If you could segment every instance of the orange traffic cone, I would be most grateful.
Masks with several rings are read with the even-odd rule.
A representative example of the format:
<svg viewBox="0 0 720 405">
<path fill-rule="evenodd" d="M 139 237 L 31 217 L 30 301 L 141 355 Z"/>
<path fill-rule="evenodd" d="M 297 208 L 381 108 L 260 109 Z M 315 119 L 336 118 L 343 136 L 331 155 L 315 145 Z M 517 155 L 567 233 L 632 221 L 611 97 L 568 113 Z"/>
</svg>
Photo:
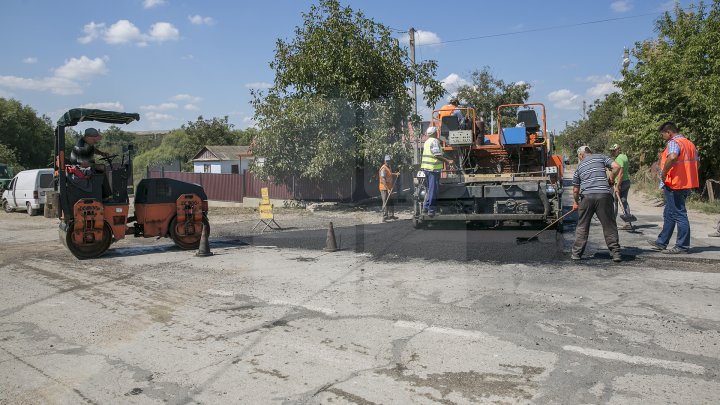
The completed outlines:
<svg viewBox="0 0 720 405">
<path fill-rule="evenodd" d="M 204 257 L 214 255 L 210 250 L 209 241 L 209 225 L 207 226 L 203 221 L 203 223 L 199 248 L 195 256 L 200 257 Z"/>
<path fill-rule="evenodd" d="M 329 222 L 329 225 L 326 240 L 326 246 L 323 251 L 332 252 L 337 251 L 337 247 L 336 243 L 334 230 L 332 222 Z"/>
</svg>

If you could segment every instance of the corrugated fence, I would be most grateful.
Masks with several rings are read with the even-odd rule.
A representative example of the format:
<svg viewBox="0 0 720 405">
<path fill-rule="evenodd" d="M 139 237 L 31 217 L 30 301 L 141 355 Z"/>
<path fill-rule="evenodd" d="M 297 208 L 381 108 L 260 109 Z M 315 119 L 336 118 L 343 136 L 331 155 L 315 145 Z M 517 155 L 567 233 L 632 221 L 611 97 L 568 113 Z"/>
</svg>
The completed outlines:
<svg viewBox="0 0 720 405">
<path fill-rule="evenodd" d="M 234 202 L 242 202 L 244 197 L 253 198 L 260 198 L 260 188 L 267 187 L 271 199 L 288 200 L 321 201 L 351 201 L 356 180 L 353 176 L 348 176 L 348 181 L 332 182 L 311 181 L 304 179 L 293 179 L 286 184 L 276 184 L 271 181 L 264 181 L 258 178 L 250 171 L 243 174 L 221 174 L 199 173 L 156 171 L 148 172 L 150 178 L 169 178 L 202 185 L 210 200 Z M 370 197 L 379 195 L 377 179 L 373 179 L 371 175 L 366 175 L 365 191 Z"/>
</svg>

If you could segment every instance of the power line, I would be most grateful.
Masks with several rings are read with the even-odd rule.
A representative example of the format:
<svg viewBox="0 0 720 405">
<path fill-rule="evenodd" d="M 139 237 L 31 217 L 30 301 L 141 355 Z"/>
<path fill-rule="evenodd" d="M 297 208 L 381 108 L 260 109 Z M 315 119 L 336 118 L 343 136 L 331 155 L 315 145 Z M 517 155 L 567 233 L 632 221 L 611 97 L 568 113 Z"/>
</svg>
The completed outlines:
<svg viewBox="0 0 720 405">
<path fill-rule="evenodd" d="M 419 47 L 467 41 L 513 35 L 536 32 L 553 30 L 573 27 L 596 24 L 615 21 L 638 18 L 662 14 L 665 12 L 652 12 L 654 13 L 649 13 L 630 16 L 604 19 L 571 24 L 562 25 L 538 28 L 526 30 L 478 36 L 451 40 L 441 41 L 417 45 Z"/>
</svg>

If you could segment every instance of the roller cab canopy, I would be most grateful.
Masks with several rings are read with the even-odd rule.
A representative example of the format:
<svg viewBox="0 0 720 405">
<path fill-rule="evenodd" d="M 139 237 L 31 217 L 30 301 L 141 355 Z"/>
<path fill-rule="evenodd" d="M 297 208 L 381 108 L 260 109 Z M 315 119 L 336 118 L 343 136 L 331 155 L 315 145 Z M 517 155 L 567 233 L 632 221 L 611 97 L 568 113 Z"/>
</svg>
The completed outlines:
<svg viewBox="0 0 720 405">
<path fill-rule="evenodd" d="M 139 121 L 140 117 L 138 113 L 125 113 L 93 109 L 76 108 L 68 111 L 59 119 L 57 123 L 58 127 L 68 127 L 77 125 L 79 122 L 88 121 L 94 121 L 113 124 L 128 124 L 134 121 Z"/>
</svg>

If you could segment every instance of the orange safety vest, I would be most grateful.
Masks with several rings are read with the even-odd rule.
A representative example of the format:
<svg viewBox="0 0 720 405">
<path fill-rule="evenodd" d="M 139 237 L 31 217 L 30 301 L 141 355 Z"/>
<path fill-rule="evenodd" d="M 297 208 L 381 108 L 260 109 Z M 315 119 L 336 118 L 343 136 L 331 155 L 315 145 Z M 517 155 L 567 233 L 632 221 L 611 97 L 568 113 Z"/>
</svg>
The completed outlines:
<svg viewBox="0 0 720 405">
<path fill-rule="evenodd" d="M 690 140 L 684 137 L 679 137 L 673 140 L 679 144 L 680 148 L 680 153 L 674 165 L 669 170 L 663 182 L 672 189 L 690 189 L 699 187 L 699 160 L 696 147 Z M 668 153 L 667 145 L 661 157 L 660 168 L 664 168 Z"/>
<path fill-rule="evenodd" d="M 380 168 L 379 175 L 379 190 L 382 191 L 390 190 L 393 186 L 394 180 L 394 176 L 392 172 L 389 167 L 385 164 Z M 385 174 L 384 181 L 382 175 L 384 170 Z"/>
</svg>

